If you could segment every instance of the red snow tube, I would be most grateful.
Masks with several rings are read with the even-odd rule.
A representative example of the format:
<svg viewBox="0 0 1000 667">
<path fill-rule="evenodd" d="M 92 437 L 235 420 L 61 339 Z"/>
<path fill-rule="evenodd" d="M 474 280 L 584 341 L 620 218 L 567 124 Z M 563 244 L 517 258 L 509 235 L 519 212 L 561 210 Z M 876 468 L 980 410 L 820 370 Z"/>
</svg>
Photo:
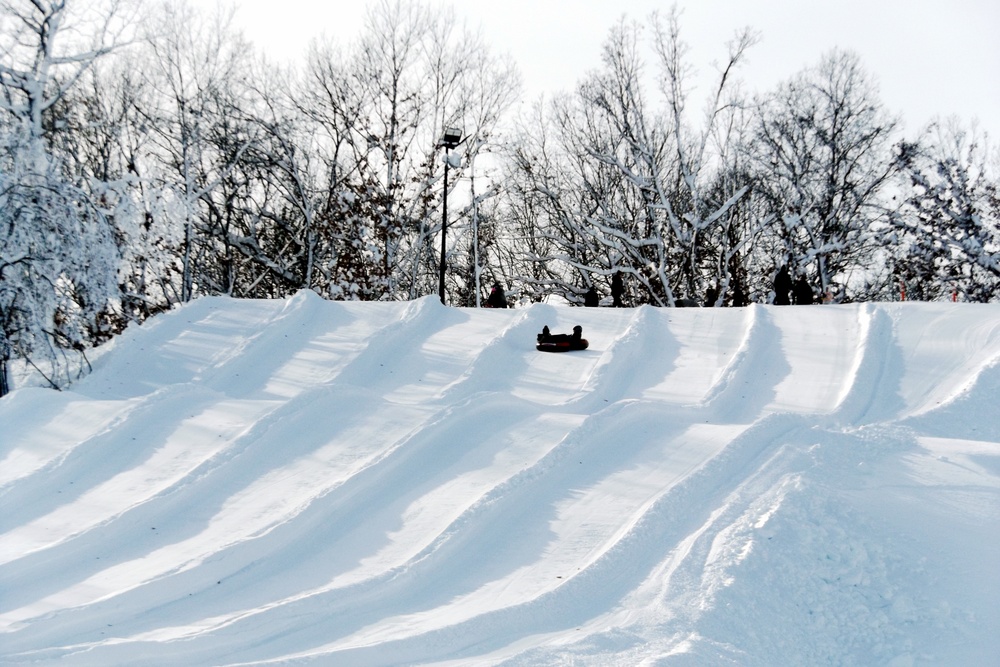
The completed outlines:
<svg viewBox="0 0 1000 667">
<path fill-rule="evenodd" d="M 576 341 L 566 340 L 568 341 L 551 341 L 541 342 L 536 345 L 536 349 L 540 351 L 551 352 L 564 352 L 576 350 L 586 350 L 589 344 L 586 339 L 580 339 Z"/>
</svg>

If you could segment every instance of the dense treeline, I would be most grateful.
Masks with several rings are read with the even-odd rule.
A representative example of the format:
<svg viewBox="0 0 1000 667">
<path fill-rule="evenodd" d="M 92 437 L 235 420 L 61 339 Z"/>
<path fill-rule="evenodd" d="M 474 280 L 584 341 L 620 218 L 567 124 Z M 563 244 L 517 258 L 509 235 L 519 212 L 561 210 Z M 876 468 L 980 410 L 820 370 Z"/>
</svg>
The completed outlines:
<svg viewBox="0 0 1000 667">
<path fill-rule="evenodd" d="M 749 98 L 738 87 L 740 66 L 756 39 L 749 30 L 734 36 L 706 109 L 691 99 L 685 50 L 676 13 L 611 27 L 600 66 L 576 86 L 514 119 L 510 111 L 520 92 L 517 70 L 447 12 L 405 0 L 383 0 L 370 11 L 361 34 L 351 44 L 315 43 L 301 67 L 288 71 L 267 62 L 234 30 L 231 13 L 179 0 L 141 4 L 125 0 L 0 0 L 0 357 L 43 361 L 54 386 L 66 381 L 66 355 L 103 341 L 129 324 L 203 294 L 274 299 L 308 288 L 330 299 L 399 300 L 437 293 L 446 152 L 438 145 L 443 127 L 462 128 L 464 139 L 450 154 L 446 293 L 451 305 L 477 305 L 484 285 L 502 282 L 514 299 L 539 300 L 555 295 L 578 304 L 591 286 L 606 296 L 614 273 L 625 277 L 626 303 L 670 306 L 692 301 L 717 306 L 769 301 L 774 276 L 782 265 L 824 299 L 842 302 L 883 298 L 995 300 L 1000 279 L 1000 201 L 997 190 L 997 158 L 976 131 L 956 120 L 934 124 L 918 137 L 905 139 L 857 57 L 837 50 L 772 91 Z"/>
</svg>

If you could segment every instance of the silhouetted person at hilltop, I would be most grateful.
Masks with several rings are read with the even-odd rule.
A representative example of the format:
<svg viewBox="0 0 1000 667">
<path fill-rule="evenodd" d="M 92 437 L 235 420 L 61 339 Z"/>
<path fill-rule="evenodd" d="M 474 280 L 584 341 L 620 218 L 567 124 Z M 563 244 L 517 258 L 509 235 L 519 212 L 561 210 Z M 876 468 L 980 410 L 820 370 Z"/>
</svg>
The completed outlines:
<svg viewBox="0 0 1000 667">
<path fill-rule="evenodd" d="M 616 271 L 612 278 L 611 291 L 613 299 L 613 307 L 619 308 L 623 306 L 622 299 L 624 289 L 621 271 Z"/>
<path fill-rule="evenodd" d="M 790 305 L 790 299 L 789 294 L 793 286 L 791 278 L 789 274 L 787 266 L 782 266 L 775 277 L 773 283 L 773 287 L 775 295 L 773 304 L 778 305 Z"/>
<path fill-rule="evenodd" d="M 796 282 L 793 289 L 793 300 L 796 305 L 810 305 L 814 303 L 815 299 L 813 290 L 804 277 L 800 277 Z"/>
<path fill-rule="evenodd" d="M 8 375 L 8 362 L 13 355 L 13 347 L 8 341 L 6 333 L 0 328 L 0 397 L 4 396 L 10 392 L 10 381 Z"/>
<path fill-rule="evenodd" d="M 719 297 L 719 290 L 714 286 L 710 286 L 706 291 L 704 307 L 714 307 Z"/>
<path fill-rule="evenodd" d="M 737 284 L 733 289 L 732 302 L 732 307 L 744 307 L 748 305 L 749 301 L 741 285 Z"/>
<path fill-rule="evenodd" d="M 499 282 L 498 282 L 493 285 L 487 301 L 490 308 L 507 308 L 508 306 L 504 290 L 503 289 Z"/>
</svg>

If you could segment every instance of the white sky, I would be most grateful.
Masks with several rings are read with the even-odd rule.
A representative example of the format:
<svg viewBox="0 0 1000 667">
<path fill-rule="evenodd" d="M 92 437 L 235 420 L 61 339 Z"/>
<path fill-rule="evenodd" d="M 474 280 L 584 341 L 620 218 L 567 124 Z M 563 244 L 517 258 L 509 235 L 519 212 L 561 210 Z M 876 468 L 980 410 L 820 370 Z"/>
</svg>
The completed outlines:
<svg viewBox="0 0 1000 667">
<path fill-rule="evenodd" d="M 842 0 L 821 3 L 814 0 L 680 0 L 682 38 L 691 46 L 690 63 L 704 73 L 725 56 L 725 44 L 739 27 L 750 26 L 761 34 L 761 42 L 750 51 L 742 75 L 752 89 L 765 90 L 817 61 L 834 46 L 854 50 L 880 85 L 882 101 L 889 110 L 902 115 L 908 130 L 914 131 L 935 116 L 957 115 L 966 123 L 976 117 L 996 146 L 1000 139 L 1000 0 Z M 654 10 L 669 11 L 669 0 L 534 0 L 458 1 L 450 4 L 471 29 L 481 28 L 486 42 L 496 53 L 509 53 L 519 65 L 525 86 L 525 99 L 570 88 L 599 62 L 599 51 L 610 29 L 624 15 L 642 20 Z M 238 21 L 248 38 L 280 61 L 299 58 L 312 38 L 325 34 L 338 40 L 351 40 L 359 32 L 368 1 L 294 0 L 235 0 Z"/>
</svg>

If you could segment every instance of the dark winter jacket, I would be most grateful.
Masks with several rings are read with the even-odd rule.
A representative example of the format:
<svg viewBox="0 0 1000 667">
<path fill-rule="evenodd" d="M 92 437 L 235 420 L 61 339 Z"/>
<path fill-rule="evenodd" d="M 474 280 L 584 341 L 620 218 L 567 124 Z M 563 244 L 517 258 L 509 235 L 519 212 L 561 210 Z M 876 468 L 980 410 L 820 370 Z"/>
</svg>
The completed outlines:
<svg viewBox="0 0 1000 667">
<path fill-rule="evenodd" d="M 620 271 L 616 271 L 612 278 L 611 291 L 613 299 L 613 307 L 622 307 L 623 303 L 622 298 L 624 291 L 623 279 Z"/>
<path fill-rule="evenodd" d="M 493 308 L 507 308 L 508 306 L 505 294 L 503 289 L 498 282 L 493 287 L 487 301 L 488 305 Z"/>
<path fill-rule="evenodd" d="M 791 278 L 788 271 L 787 266 L 782 266 L 774 279 L 773 286 L 775 294 L 774 301 L 774 305 L 790 305 L 790 301 L 789 294 L 793 286 Z"/>
<path fill-rule="evenodd" d="M 813 290 L 804 277 L 800 277 L 796 282 L 793 289 L 793 295 L 794 303 L 798 305 L 808 305 L 813 304 L 815 300 Z"/>
</svg>

